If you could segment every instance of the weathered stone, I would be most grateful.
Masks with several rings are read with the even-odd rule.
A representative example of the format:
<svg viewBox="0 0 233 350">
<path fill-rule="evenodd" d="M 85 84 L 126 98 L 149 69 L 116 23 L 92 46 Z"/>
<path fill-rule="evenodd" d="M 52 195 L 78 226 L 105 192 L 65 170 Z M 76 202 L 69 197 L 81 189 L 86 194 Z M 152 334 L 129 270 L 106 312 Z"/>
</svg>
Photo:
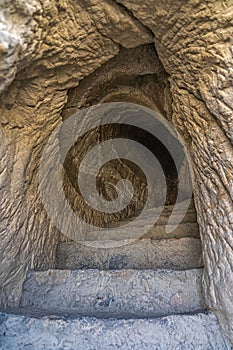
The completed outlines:
<svg viewBox="0 0 233 350">
<path fill-rule="evenodd" d="M 173 237 L 177 238 L 186 237 L 199 237 L 199 229 L 198 224 L 194 223 L 181 223 L 183 224 L 179 224 L 175 229 L 175 226 L 171 225 L 165 225 L 167 226 L 162 225 L 158 225 L 149 230 L 149 232 L 144 236 L 147 236 L 156 239 L 166 238 Z"/>
<path fill-rule="evenodd" d="M 42 204 L 39 189 L 39 182 L 38 165 L 48 136 L 61 120 L 60 114 L 67 100 L 67 89 L 78 85 L 79 81 L 118 53 L 120 47 L 109 39 L 102 36 L 92 23 L 87 11 L 76 2 L 72 5 L 59 1 L 55 3 L 48 1 L 42 4 L 36 0 L 30 5 L 18 0 L 13 2 L 5 1 L 0 6 L 5 9 L 2 13 L 9 34 L 1 36 L 3 44 L 4 63 L 1 67 L 2 80 L 0 90 L 7 87 L 14 78 L 17 71 L 17 78 L 6 92 L 2 92 L 0 109 L 1 129 L 0 158 L 4 165 L 1 175 L 1 194 L 0 198 L 1 214 L 1 245 L 0 249 L 1 263 L 0 281 L 3 288 L 0 300 L 1 307 L 17 305 L 19 301 L 22 283 L 29 265 L 43 268 L 54 267 L 56 246 L 59 239 L 59 233 L 48 219 Z M 16 41 L 11 50 L 7 37 L 13 37 Z M 56 91 L 58 86 L 62 86 L 61 91 Z"/>
<path fill-rule="evenodd" d="M 173 212 L 174 208 L 174 205 L 165 205 L 161 214 L 157 220 L 156 219 L 155 226 L 157 227 L 158 231 L 163 232 L 163 228 L 158 226 L 167 225 L 169 220 L 169 225 L 176 225 L 185 223 L 192 224 L 197 222 L 197 216 L 195 208 L 192 201 L 189 209 L 185 212 L 182 207 L 177 210 Z M 151 220 L 154 216 L 154 208 L 152 209 L 148 209 L 144 211 L 143 219 L 137 221 L 138 225 L 142 227 L 147 225 L 147 219 Z M 198 226 L 194 225 L 183 225 L 184 231 L 186 226 L 187 236 L 189 231 L 191 234 L 191 229 L 193 226 L 193 232 L 197 231 Z M 120 220 L 120 224 L 119 222 L 114 225 L 114 223 L 109 224 L 109 227 L 118 227 L 122 224 L 129 223 L 131 220 Z M 190 227 L 190 229 L 187 228 Z"/>
<path fill-rule="evenodd" d="M 137 220 L 137 226 L 134 226 L 133 221 L 131 228 L 126 228 L 122 227 L 114 228 L 114 230 L 96 231 L 87 232 L 85 240 L 89 241 L 110 240 L 114 240 L 135 239 L 143 237 L 144 238 L 162 239 L 171 238 L 176 238 L 191 237 L 195 238 L 199 237 L 199 228 L 197 224 L 193 223 L 187 223 L 181 224 L 177 226 L 169 225 L 157 225 L 150 229 L 148 227 L 148 232 L 141 236 L 142 229 L 147 227 L 147 220 Z"/>
<path fill-rule="evenodd" d="M 158 270 L 159 271 L 147 270 L 143 271 L 137 270 L 120 270 L 116 271 L 82 270 L 75 271 L 63 270 L 53 270 L 41 272 L 33 272 L 29 274 L 24 284 L 22 300 L 20 306 L 32 311 L 36 310 L 47 315 L 55 314 L 60 315 L 64 314 L 112 318 L 113 317 L 122 318 L 139 317 L 155 317 L 172 314 L 187 313 L 203 310 L 205 306 L 202 295 L 201 287 L 202 269 L 192 269 L 194 270 L 180 271 Z"/>
<path fill-rule="evenodd" d="M 58 246 L 56 260 L 57 261 L 56 268 L 61 269 L 92 269 L 109 270 L 130 269 L 163 269 L 182 270 L 201 267 L 203 266 L 201 244 L 200 239 L 190 238 L 183 238 L 181 239 L 170 239 L 154 241 L 149 239 L 145 239 L 127 244 L 125 241 L 118 243 L 122 245 L 114 248 L 116 241 L 98 242 L 96 247 L 95 242 L 84 242 L 84 244 L 72 243 L 60 243 Z"/>
<path fill-rule="evenodd" d="M 205 266 L 204 277 L 205 295 L 208 305 L 217 315 L 228 336 L 233 340 L 233 286 L 232 212 L 233 186 L 233 153 L 232 142 L 233 138 L 232 103 L 233 86 L 232 53 L 232 15 L 233 7 L 231 2 L 212 2 L 207 6 L 201 1 L 167 1 L 162 4 L 160 0 L 147 0 L 142 3 L 136 0 L 116 0 L 129 10 L 138 20 L 151 29 L 155 37 L 155 46 L 162 64 L 170 76 L 171 91 L 173 96 L 172 113 L 171 118 L 174 124 L 189 145 L 195 174 L 195 181 L 194 192 L 198 214 L 203 245 Z"/>
<path fill-rule="evenodd" d="M 233 297 L 232 200 L 233 196 L 232 103 L 232 1 L 190 1 L 170 0 L 163 2 L 156 0 L 118 0 L 110 3 L 103 0 L 98 6 L 106 10 L 100 23 L 96 23 L 96 10 L 92 14 L 91 6 L 85 8 L 85 1 L 40 1 L 2 0 L 1 5 L 1 48 L 2 64 L 0 70 L 1 78 L 0 143 L 1 174 L 0 198 L 1 214 L 1 265 L 0 282 L 2 289 L 0 301 L 2 307 L 16 306 L 20 299 L 23 280 L 29 268 L 52 268 L 55 264 L 55 252 L 60 235 L 49 220 L 41 202 L 38 171 L 41 155 L 47 138 L 62 119 L 61 115 L 72 91 L 82 80 L 85 91 L 84 79 L 101 67 L 119 52 L 119 34 L 120 28 L 129 28 L 123 34 L 125 46 L 131 46 L 130 34 L 137 45 L 145 40 L 144 34 L 152 31 L 159 59 L 155 59 L 161 74 L 147 72 L 141 80 L 142 70 L 131 83 L 122 77 L 113 84 L 95 83 L 98 88 L 104 85 L 103 90 L 96 88 L 93 100 L 91 89 L 82 100 L 82 106 L 114 100 L 132 101 L 143 104 L 160 111 L 172 122 L 188 146 L 194 170 L 193 188 L 201 235 L 205 267 L 203 281 L 205 297 L 209 307 L 216 313 L 226 333 L 233 343 Z M 143 41 L 139 39 L 139 26 L 142 30 Z M 98 80 L 98 74 L 91 78 Z M 133 55 L 131 61 L 137 61 Z"/>
<path fill-rule="evenodd" d="M 85 0 L 84 4 L 95 24 L 99 32 L 105 36 L 110 38 L 124 47 L 129 48 L 135 47 L 143 44 L 153 42 L 153 35 L 150 30 L 146 28 L 123 7 L 118 5 L 115 1 L 111 0 L 103 1 Z"/>
<path fill-rule="evenodd" d="M 155 349 L 159 350 L 178 349 L 198 350 L 197 349 L 231 350 L 230 346 L 221 334 L 217 321 L 213 314 L 209 313 L 199 313 L 192 315 L 176 315 L 153 319 L 110 320 L 90 318 L 72 319 L 58 318 L 54 317 L 38 318 L 8 314 L 0 314 L 0 320 L 1 328 L 0 332 L 1 342 L 1 348 L 5 350 L 23 350 L 26 348 L 29 350 L 42 350 L 47 349 L 52 350 L 75 349 L 84 350 L 99 349 L 106 350 L 110 349 L 139 350 L 146 350 Z"/>
</svg>

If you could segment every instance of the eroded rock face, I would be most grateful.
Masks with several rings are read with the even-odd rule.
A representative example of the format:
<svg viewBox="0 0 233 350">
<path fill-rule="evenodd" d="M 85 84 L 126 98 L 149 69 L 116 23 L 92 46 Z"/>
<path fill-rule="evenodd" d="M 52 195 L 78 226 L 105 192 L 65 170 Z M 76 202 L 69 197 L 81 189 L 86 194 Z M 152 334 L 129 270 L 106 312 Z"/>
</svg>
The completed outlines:
<svg viewBox="0 0 233 350">
<path fill-rule="evenodd" d="M 80 350 L 84 350 L 98 346 L 102 349 L 119 348 L 126 350 L 133 348 L 137 350 L 148 349 L 155 347 L 160 350 L 166 350 L 172 348 L 184 348 L 192 350 L 199 348 L 212 348 L 216 350 L 230 350 L 230 347 L 222 336 L 217 320 L 213 314 L 199 314 L 193 315 L 175 315 L 154 319 L 112 320 L 89 318 L 85 318 L 70 320 L 45 317 L 43 318 L 36 318 L 25 316 L 0 314 L 2 326 L 0 335 L 4 334 L 2 344 L 5 350 L 10 350 L 14 349 L 23 350 L 30 342 L 31 349 L 35 348 L 39 350 L 46 348 L 56 350 L 62 347 L 76 347 L 78 338 L 78 346 Z"/>
<path fill-rule="evenodd" d="M 138 0 L 96 1 L 42 1 L 4 0 L 0 7 L 5 8 L 1 13 L 2 26 L 0 51 L 2 59 L 0 88 L 2 93 L 0 113 L 1 129 L 0 158 L 1 249 L 2 263 L 0 281 L 2 287 L 1 304 L 3 308 L 17 306 L 21 292 L 21 286 L 27 269 L 36 267 L 44 269 L 54 267 L 56 246 L 59 239 L 59 233 L 47 216 L 41 201 L 38 169 L 43 148 L 50 134 L 62 119 L 67 108 L 81 108 L 77 105 L 71 107 L 72 93 L 81 97 L 81 104 L 85 105 L 117 99 L 122 101 L 126 95 L 136 102 L 147 105 L 162 112 L 173 124 L 183 137 L 190 151 L 195 175 L 194 192 L 202 240 L 205 267 L 203 283 L 207 306 L 214 311 L 227 335 L 233 343 L 233 280 L 232 211 L 233 205 L 232 92 L 232 16 L 233 8 L 231 3 L 212 2 L 207 4 L 201 1 L 169 1 L 147 0 L 142 3 Z M 153 42 L 159 58 L 152 49 L 150 58 L 154 57 L 156 69 L 147 64 L 147 81 L 136 82 L 140 74 L 132 54 L 132 73 L 124 85 L 111 85 L 115 73 L 99 75 L 98 69 L 108 68 L 112 58 L 116 56 L 115 67 L 122 64 L 116 57 L 122 48 L 132 48 Z M 159 92 L 154 99 L 147 97 L 150 89 Z M 96 85 L 95 96 L 91 95 Z M 104 89 L 97 91 L 104 84 Z"/>
</svg>

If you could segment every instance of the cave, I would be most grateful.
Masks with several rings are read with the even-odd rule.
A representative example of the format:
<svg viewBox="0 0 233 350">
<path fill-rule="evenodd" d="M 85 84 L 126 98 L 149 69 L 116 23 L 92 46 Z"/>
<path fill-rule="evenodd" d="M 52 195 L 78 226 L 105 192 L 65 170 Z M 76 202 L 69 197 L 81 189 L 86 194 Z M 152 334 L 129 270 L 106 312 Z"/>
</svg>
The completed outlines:
<svg viewBox="0 0 233 350">
<path fill-rule="evenodd" d="M 89 0 L 5 1 L 0 5 L 2 26 L 0 37 L 1 64 L 0 71 L 0 170 L 1 244 L 0 343 L 4 350 L 12 349 L 72 349 L 114 349 L 231 349 L 233 342 L 233 265 L 232 226 L 233 222 L 232 73 L 232 6 L 231 2 L 169 1 L 146 0 L 142 3 L 137 0 Z"/>
</svg>

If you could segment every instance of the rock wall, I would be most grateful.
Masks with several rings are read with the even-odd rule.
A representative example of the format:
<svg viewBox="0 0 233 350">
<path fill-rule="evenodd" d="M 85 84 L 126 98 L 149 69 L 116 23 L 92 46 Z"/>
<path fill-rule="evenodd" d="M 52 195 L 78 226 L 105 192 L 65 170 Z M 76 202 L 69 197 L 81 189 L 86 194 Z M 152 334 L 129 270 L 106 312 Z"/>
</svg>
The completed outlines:
<svg viewBox="0 0 233 350">
<path fill-rule="evenodd" d="M 30 268 L 39 267 L 43 269 L 54 266 L 56 245 L 59 239 L 59 233 L 49 221 L 41 203 L 38 170 L 43 148 L 50 134 L 62 119 L 65 107 L 70 98 L 71 89 L 86 91 L 89 85 L 87 78 L 107 62 L 119 54 L 120 50 L 132 48 L 147 44 L 154 44 L 161 64 L 156 57 L 156 67 L 162 67 L 167 81 L 162 89 L 159 83 L 160 97 L 154 105 L 166 115 L 181 134 L 189 149 L 192 158 L 195 175 L 194 192 L 203 246 L 205 270 L 203 283 L 208 306 L 217 316 L 228 337 L 233 341 L 233 273 L 233 235 L 232 230 L 233 186 L 232 77 L 232 24 L 233 8 L 231 0 L 225 2 L 193 0 L 170 0 L 163 2 L 156 0 L 128 0 L 48 1 L 3 0 L 1 4 L 1 46 L 0 88 L 1 94 L 0 121 L 0 159 L 1 251 L 2 263 L 0 277 L 2 308 L 12 308 L 17 306 L 25 273 Z M 134 95 L 136 101 L 145 98 L 136 88 Z M 103 95 L 97 98 L 104 103 L 108 98 Z M 120 99 L 124 90 L 114 91 Z"/>
<path fill-rule="evenodd" d="M 169 1 L 163 4 L 153 0 L 144 2 L 142 7 L 138 1 L 124 1 L 118 1 L 128 8 L 143 24 L 151 29 L 155 37 L 155 44 L 159 57 L 170 77 L 171 90 L 173 98 L 172 107 L 173 111 L 172 120 L 177 129 L 189 140 L 195 175 L 195 182 L 194 191 L 203 245 L 205 267 L 204 280 L 205 295 L 208 306 L 215 312 L 228 335 L 232 338 L 233 296 L 232 292 L 233 278 L 232 270 L 233 260 L 232 219 L 233 197 L 233 160 L 232 137 L 232 95 L 233 91 L 232 82 L 232 27 L 231 23 L 233 7 L 231 2 L 222 3 L 218 2 L 212 2 L 204 3 L 200 1 Z"/>
</svg>

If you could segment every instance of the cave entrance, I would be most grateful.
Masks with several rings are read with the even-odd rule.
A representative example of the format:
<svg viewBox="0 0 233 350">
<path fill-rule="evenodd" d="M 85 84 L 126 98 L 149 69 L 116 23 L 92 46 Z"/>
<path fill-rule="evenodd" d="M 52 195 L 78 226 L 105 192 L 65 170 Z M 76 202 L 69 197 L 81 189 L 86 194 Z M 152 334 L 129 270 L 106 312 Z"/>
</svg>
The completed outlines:
<svg viewBox="0 0 233 350">
<path fill-rule="evenodd" d="M 94 230 L 81 230 L 81 226 L 74 226 L 68 213 L 62 210 L 66 206 L 60 206 L 62 228 L 66 229 L 71 227 L 72 236 L 62 235 L 57 245 L 55 271 L 52 272 L 52 283 L 59 275 L 63 281 L 52 287 L 52 293 L 46 293 L 48 309 L 54 313 L 54 300 L 48 296 L 58 295 L 61 303 L 65 301 L 59 313 L 89 315 L 96 317 L 147 317 L 177 313 L 186 313 L 203 310 L 205 306 L 203 302 L 201 290 L 202 266 L 202 253 L 195 208 L 192 200 L 188 209 L 184 204 L 186 195 L 190 198 L 190 183 L 180 183 L 181 174 L 189 170 L 181 142 L 166 124 L 155 118 L 154 111 L 146 107 L 130 103 L 112 102 L 104 103 L 80 110 L 66 119 L 60 128 L 65 131 L 59 135 L 58 141 L 65 139 L 68 143 L 64 157 L 63 170 L 63 191 L 73 213 Z M 122 179 L 128 181 L 123 181 L 123 193 L 129 194 L 133 188 L 133 195 L 122 209 L 115 211 L 102 211 L 95 207 L 96 202 L 91 206 L 89 200 L 97 197 L 109 206 L 119 198 L 119 184 Z M 146 313 L 143 305 L 135 311 L 131 304 L 132 294 L 146 299 Z M 163 299 L 168 306 L 157 314 L 156 307 Z M 28 306 L 28 297 L 26 293 L 22 306 Z M 54 187 L 60 197 L 62 189 Z M 160 283 L 162 293 L 157 297 Z M 126 299 L 122 308 L 122 295 Z M 103 114 L 97 112 L 99 108 L 104 110 Z M 118 122 L 122 111 L 124 118 Z M 86 303 L 85 295 L 91 295 Z M 114 112 L 109 115 L 108 107 Z M 174 212 L 177 202 L 179 209 Z M 48 275 L 45 275 L 47 288 Z M 183 280 L 182 292 L 180 285 Z M 37 287 L 33 290 L 43 290 Z M 122 293 L 119 299 L 119 289 Z M 51 166 L 49 176 L 53 170 Z M 36 299 L 41 301 L 41 296 Z"/>
<path fill-rule="evenodd" d="M 166 137 L 167 147 L 150 132 L 131 124 L 107 123 L 97 128 L 93 128 L 78 139 L 68 153 L 64 165 L 66 176 L 76 198 L 69 198 L 71 191 L 67 190 L 67 197 L 76 212 L 91 225 L 105 228 L 105 231 L 88 231 L 82 243 L 62 238 L 57 250 L 57 268 L 74 269 L 84 269 L 95 268 L 105 270 L 115 270 L 124 268 L 141 269 L 169 268 L 176 270 L 202 267 L 201 246 L 198 226 L 196 220 L 196 212 L 193 199 L 180 221 L 180 213 L 183 209 L 183 201 L 179 202 L 179 191 L 183 192 L 181 198 L 186 199 L 190 194 L 190 184 L 183 183 L 183 187 L 179 187 L 179 178 L 182 172 L 189 171 L 181 143 L 168 131 Z M 159 160 L 165 179 L 165 189 L 161 184 L 160 179 L 156 172 L 153 185 L 154 195 L 145 212 L 144 217 L 134 224 L 134 220 L 142 211 L 148 194 L 147 187 L 147 180 L 143 170 L 131 160 L 127 160 L 128 155 L 126 151 L 124 158 L 118 157 L 117 149 L 115 159 L 103 163 L 96 177 L 96 187 L 99 196 L 110 203 L 117 198 L 116 185 L 121 178 L 126 179 L 133 184 L 134 196 L 130 204 L 126 209 L 114 214 L 94 212 L 84 203 L 77 179 L 80 165 L 87 152 L 97 144 L 102 144 L 109 139 L 113 140 L 118 139 L 123 144 L 124 139 L 130 139 L 146 147 Z M 153 209 L 160 206 L 160 194 L 164 190 L 165 205 L 155 225 L 140 236 L 140 230 L 143 231 L 153 217 Z M 172 147 L 177 154 L 176 162 L 170 151 Z M 172 212 L 178 200 L 179 210 L 174 213 Z M 136 238 L 132 239 L 131 231 L 137 232 Z M 124 226 L 133 223 L 129 228 Z M 172 222 L 169 218 L 173 215 Z M 169 225 L 170 231 L 166 230 Z M 76 195 L 80 198 L 78 202 Z"/>
<path fill-rule="evenodd" d="M 91 225 L 105 230 L 87 232 L 82 242 L 62 237 L 57 250 L 57 267 L 69 269 L 97 268 L 105 270 L 126 268 L 141 269 L 167 268 L 176 269 L 182 269 L 198 267 L 202 266 L 200 237 L 196 217 L 196 213 L 193 198 L 187 208 L 182 204 L 190 195 L 190 183 L 183 182 L 180 187 L 179 180 L 183 173 L 189 171 L 188 164 L 181 142 L 164 125 L 156 124 L 156 129 L 159 135 L 166 132 L 163 142 L 147 129 L 142 128 L 129 123 L 106 123 L 98 127 L 91 127 L 89 131 L 79 137 L 69 151 L 64 162 L 66 191 L 66 196 L 75 212 Z M 103 162 L 96 175 L 95 184 L 99 196 L 109 203 L 117 199 L 118 193 L 115 188 L 122 178 L 133 184 L 134 195 L 129 205 L 119 212 L 110 214 L 92 210 L 82 197 L 82 193 L 79 187 L 78 176 L 80 165 L 88 152 L 97 145 L 101 145 L 108 140 L 119 140 L 122 148 L 124 140 L 134 141 L 147 149 L 158 161 L 162 169 L 165 181 L 162 186 L 161 179 L 156 171 L 152 186 L 154 195 L 147 206 L 144 217 L 134 224 L 134 220 L 143 212 L 148 193 L 147 179 L 143 170 L 129 156 L 126 149 L 123 157 L 119 155 L 115 148 L 115 157 L 112 161 L 107 160 Z M 160 197 L 162 193 L 165 205 L 154 225 L 147 230 L 143 231 L 151 220 L 155 219 L 153 210 L 160 207 Z M 89 186 L 88 171 L 83 178 L 87 179 L 85 186 Z M 94 163 L 98 161 L 98 156 L 94 153 Z M 179 209 L 173 212 L 178 202 Z M 103 149 L 99 148 L 101 155 Z M 137 236 L 131 233 L 135 231 Z"/>
<path fill-rule="evenodd" d="M 72 199 L 69 193 L 67 193 L 67 198 L 75 211 L 81 213 L 86 212 L 80 208 L 87 206 L 81 195 L 78 180 L 78 174 L 81 163 L 87 152 L 96 145 L 100 145 L 108 140 L 122 140 L 122 148 L 125 140 L 132 140 L 148 149 L 158 161 L 164 173 L 160 174 L 154 168 L 153 181 L 153 193 L 147 205 L 148 208 L 158 207 L 163 205 L 172 207 L 176 204 L 178 192 L 179 173 L 183 171 L 188 171 L 183 152 L 180 142 L 173 137 L 169 132 L 166 136 L 166 143 L 177 150 L 176 163 L 167 147 L 155 136 L 148 131 L 134 125 L 128 124 L 111 123 L 102 125 L 99 127 L 93 128 L 78 139 L 74 146 L 70 150 L 66 158 L 64 165 L 65 171 L 70 183 L 76 194 L 80 199 L 79 205 L 75 209 L 76 198 Z M 127 160 L 127 152 L 130 150 L 125 149 L 125 158 L 119 157 L 116 149 L 115 158 L 102 165 L 96 175 L 96 187 L 99 195 L 105 200 L 110 202 L 116 199 L 118 195 L 116 189 L 117 182 L 123 179 L 128 180 L 133 186 L 134 194 L 129 206 L 119 212 L 121 214 L 104 215 L 96 210 L 89 215 L 90 222 L 99 226 L 105 227 L 112 223 L 120 222 L 138 215 L 144 209 L 148 194 L 148 186 L 146 177 L 142 169 L 135 163 L 131 160 Z M 184 188 L 188 185 L 183 183 L 183 188 L 179 188 L 182 193 L 182 199 L 186 199 L 190 193 L 190 188 Z M 104 158 L 104 152 L 100 150 L 100 155 L 94 155 L 94 157 L 100 157 Z M 86 187 L 89 187 L 87 174 L 83 174 L 86 178 Z M 147 167 L 152 168 L 154 164 L 147 164 Z M 142 152 L 141 156 L 146 158 L 146 153 Z M 91 209 L 89 205 L 86 209 L 90 211 Z M 88 219 L 87 214 L 84 219 Z M 153 173 L 153 169 L 149 170 Z M 94 218 L 97 221 L 93 222 Z M 99 160 L 94 159 L 95 162 Z"/>
<path fill-rule="evenodd" d="M 61 235 L 60 243 L 57 252 L 57 263 L 59 268 L 88 268 L 115 269 L 127 267 L 134 268 L 173 268 L 198 267 L 202 265 L 201 252 L 201 246 L 194 202 L 192 197 L 189 208 L 182 205 L 183 201 L 192 196 L 192 183 L 188 181 L 181 184 L 179 180 L 181 176 L 189 171 L 189 164 L 181 143 L 173 133 L 166 130 L 166 141 L 161 143 L 160 137 L 155 137 L 150 130 L 134 124 L 120 123 L 116 119 L 91 128 L 80 137 L 76 141 L 67 154 L 64 164 L 64 192 L 69 203 L 74 212 L 83 220 L 94 227 L 103 228 L 103 232 L 90 231 L 82 235 L 82 241 Z M 166 116 L 168 121 L 171 116 L 171 99 L 169 87 L 169 78 L 157 56 L 153 45 L 143 45 L 135 49 L 121 49 L 118 55 L 106 63 L 80 82 L 78 87 L 70 90 L 68 94 L 68 101 L 62 113 L 64 121 L 77 112 L 93 106 L 115 103 L 136 104 Z M 101 144 L 110 139 L 133 140 L 147 149 L 157 158 L 164 174 L 155 173 L 153 178 L 152 195 L 148 204 L 145 217 L 139 220 L 139 225 L 134 223 L 136 218 L 140 217 L 148 197 L 148 184 L 143 170 L 132 160 L 127 159 L 127 150 L 121 158 L 117 153 L 115 159 L 109 160 L 100 167 L 95 179 L 95 185 L 99 196 L 109 204 L 117 200 L 118 194 L 116 187 L 121 178 L 133 184 L 134 194 L 130 203 L 122 210 L 111 213 L 94 210 L 83 198 L 78 182 L 78 174 L 80 170 L 80 165 L 87 152 L 97 145 Z M 144 233 L 140 234 L 141 230 L 146 228 L 153 217 L 153 209 L 159 207 L 165 204 L 158 220 L 154 220 L 155 224 Z M 83 173 L 85 186 L 89 187 L 88 174 Z M 174 207 L 179 203 L 181 204 L 174 214 Z M 81 115 L 80 121 L 85 120 L 85 116 Z M 174 151 L 177 155 L 174 163 Z M 163 134 L 162 128 L 158 135 Z M 132 63 L 131 56 L 135 57 Z M 137 227 L 138 232 L 134 235 Z M 146 166 L 150 168 L 150 163 Z M 181 262 L 183 258 L 185 263 Z M 115 230 L 114 234 L 110 233 Z"/>
</svg>

